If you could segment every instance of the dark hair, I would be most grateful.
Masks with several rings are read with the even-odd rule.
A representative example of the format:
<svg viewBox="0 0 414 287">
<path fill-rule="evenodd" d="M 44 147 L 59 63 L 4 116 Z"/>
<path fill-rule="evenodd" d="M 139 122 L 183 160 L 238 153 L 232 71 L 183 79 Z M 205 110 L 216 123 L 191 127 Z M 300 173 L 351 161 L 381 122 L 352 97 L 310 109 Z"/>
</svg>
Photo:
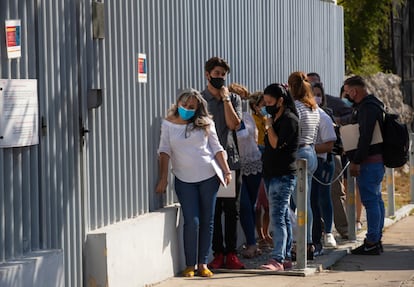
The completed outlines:
<svg viewBox="0 0 414 287">
<path fill-rule="evenodd" d="M 265 88 L 263 93 L 264 95 L 268 95 L 276 99 L 283 97 L 284 100 L 283 103 L 286 108 L 290 110 L 298 117 L 298 113 L 296 109 L 296 106 L 292 97 L 288 91 L 282 85 L 278 83 L 273 83 L 275 84 L 271 84 Z"/>
<path fill-rule="evenodd" d="M 366 86 L 364 79 L 360 76 L 353 76 L 349 78 L 348 78 L 344 81 L 344 85 L 353 86 L 358 86 L 363 88 L 367 87 Z"/>
<path fill-rule="evenodd" d="M 318 88 L 320 89 L 322 94 L 321 93 L 321 98 L 322 98 L 320 107 L 323 108 L 321 107 L 326 107 L 326 96 L 324 90 L 324 89 L 321 83 L 315 82 L 316 83 L 312 83 L 312 88 Z"/>
<path fill-rule="evenodd" d="M 219 57 L 211 57 L 205 64 L 205 71 L 209 72 L 210 73 L 215 67 L 220 66 L 218 67 L 223 67 L 227 73 L 230 73 L 230 67 L 228 63 L 223 59 Z"/>
<path fill-rule="evenodd" d="M 341 99 L 343 92 L 344 94 L 345 87 L 344 89 L 344 85 L 342 85 L 340 89 L 340 97 Z"/>
<path fill-rule="evenodd" d="M 314 72 L 309 72 L 311 73 L 307 73 L 307 77 L 317 77 L 319 82 L 320 82 L 320 75 L 318 73 Z"/>
</svg>

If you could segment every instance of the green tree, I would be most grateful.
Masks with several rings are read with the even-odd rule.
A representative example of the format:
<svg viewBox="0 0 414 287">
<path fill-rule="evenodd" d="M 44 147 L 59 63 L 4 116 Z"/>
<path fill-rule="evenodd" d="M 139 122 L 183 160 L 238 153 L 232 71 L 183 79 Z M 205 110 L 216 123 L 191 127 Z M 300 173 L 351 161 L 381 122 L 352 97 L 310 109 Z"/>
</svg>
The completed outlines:
<svg viewBox="0 0 414 287">
<path fill-rule="evenodd" d="M 392 70 L 391 23 L 391 12 L 393 0 L 341 0 L 337 3 L 343 7 L 344 11 L 344 26 L 346 69 L 346 74 L 371 74 L 381 71 L 386 72 Z M 398 2 L 405 2 L 402 0 L 398 0 Z"/>
</svg>

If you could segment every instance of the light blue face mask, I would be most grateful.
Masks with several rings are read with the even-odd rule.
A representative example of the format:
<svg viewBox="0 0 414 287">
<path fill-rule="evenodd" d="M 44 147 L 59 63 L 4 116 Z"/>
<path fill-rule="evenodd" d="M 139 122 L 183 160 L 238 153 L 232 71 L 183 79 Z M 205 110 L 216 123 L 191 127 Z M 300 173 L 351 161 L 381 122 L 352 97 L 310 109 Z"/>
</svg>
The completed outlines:
<svg viewBox="0 0 414 287">
<path fill-rule="evenodd" d="M 261 112 L 262 116 L 267 116 L 268 114 L 268 112 L 266 110 L 266 106 L 264 106 L 260 109 L 260 114 Z"/>
<path fill-rule="evenodd" d="M 179 116 L 184 120 L 188 120 L 192 118 L 195 114 L 195 110 L 193 110 L 185 109 L 184 107 L 180 106 L 179 105 L 178 110 Z"/>
<path fill-rule="evenodd" d="M 353 105 L 353 104 L 350 100 L 346 98 L 342 98 L 342 100 L 348 107 L 352 107 Z"/>
</svg>

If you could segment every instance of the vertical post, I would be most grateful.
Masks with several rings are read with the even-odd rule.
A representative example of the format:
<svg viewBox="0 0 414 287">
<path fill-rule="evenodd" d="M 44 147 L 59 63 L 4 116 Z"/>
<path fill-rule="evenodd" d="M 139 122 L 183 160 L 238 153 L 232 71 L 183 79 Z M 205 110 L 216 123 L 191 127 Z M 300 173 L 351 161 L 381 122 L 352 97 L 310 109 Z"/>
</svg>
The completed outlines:
<svg viewBox="0 0 414 287">
<path fill-rule="evenodd" d="M 356 239 L 356 220 L 355 191 L 356 179 L 350 175 L 349 168 L 348 166 L 347 171 L 347 207 L 348 229 L 348 236 L 349 240 L 355 241 Z"/>
<path fill-rule="evenodd" d="M 410 158 L 410 192 L 411 190 L 410 194 L 411 198 L 410 203 L 414 203 L 414 133 L 410 133 L 410 154 L 409 152 Z"/>
<path fill-rule="evenodd" d="M 395 212 L 395 196 L 394 177 L 394 169 L 392 168 L 386 168 L 386 176 L 387 190 L 388 206 L 387 211 L 388 209 L 388 215 L 386 216 L 394 216 Z"/>
<path fill-rule="evenodd" d="M 306 269 L 307 265 L 306 256 L 307 244 L 306 246 L 307 223 L 307 165 L 307 161 L 304 159 L 298 159 L 297 162 L 298 173 L 297 180 L 297 197 L 296 201 L 297 205 L 297 226 L 296 243 L 297 269 Z"/>
</svg>

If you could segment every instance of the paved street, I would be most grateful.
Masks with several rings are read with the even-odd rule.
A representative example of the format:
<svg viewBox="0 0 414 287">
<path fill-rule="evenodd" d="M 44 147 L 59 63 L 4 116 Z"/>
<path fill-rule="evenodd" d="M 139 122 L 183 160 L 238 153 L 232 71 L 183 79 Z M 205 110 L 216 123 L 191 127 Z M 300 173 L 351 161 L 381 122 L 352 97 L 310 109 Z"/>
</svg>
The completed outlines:
<svg viewBox="0 0 414 287">
<path fill-rule="evenodd" d="M 264 287 L 275 286 L 280 287 L 341 286 L 365 286 L 414 287 L 414 214 L 389 224 L 385 231 L 383 239 L 384 253 L 379 256 L 365 256 L 346 254 L 352 244 L 352 247 L 360 243 L 342 244 L 335 250 L 315 260 L 314 264 L 319 264 L 328 267 L 320 272 L 312 272 L 306 276 L 297 276 L 293 273 L 282 272 L 270 274 L 269 272 L 247 270 L 234 273 L 217 273 L 211 278 L 207 279 L 198 277 L 190 278 L 175 277 L 153 286 L 162 287 L 184 287 L 188 286 L 209 287 L 219 286 L 224 287 L 240 287 L 245 286 Z M 364 234 L 360 234 L 360 240 Z"/>
</svg>

